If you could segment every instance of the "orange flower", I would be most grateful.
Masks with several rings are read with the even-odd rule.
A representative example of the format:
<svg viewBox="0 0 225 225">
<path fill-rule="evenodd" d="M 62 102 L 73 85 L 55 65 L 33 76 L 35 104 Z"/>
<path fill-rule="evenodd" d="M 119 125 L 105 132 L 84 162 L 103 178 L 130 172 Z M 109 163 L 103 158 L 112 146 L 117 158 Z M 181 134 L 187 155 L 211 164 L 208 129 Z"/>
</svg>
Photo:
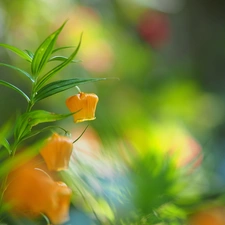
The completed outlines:
<svg viewBox="0 0 225 225">
<path fill-rule="evenodd" d="M 73 143 L 71 139 L 67 137 L 58 135 L 59 134 L 55 133 L 48 139 L 48 141 L 45 146 L 41 149 L 40 153 L 44 159 L 46 163 L 49 170 L 60 171 L 68 168 L 69 162 L 73 147 Z"/>
<path fill-rule="evenodd" d="M 44 170 L 35 167 L 35 162 L 31 161 L 20 166 L 15 169 L 9 175 L 7 188 L 4 195 L 4 201 L 9 204 L 11 212 L 15 215 L 25 216 L 31 218 L 37 217 L 42 213 L 46 215 L 50 220 L 54 224 L 60 224 L 66 222 L 69 218 L 68 214 L 71 194 L 71 190 L 64 183 L 60 182 L 55 182 Z"/>
<path fill-rule="evenodd" d="M 64 223 L 64 222 L 69 220 L 69 216 L 68 215 L 70 199 L 72 193 L 65 183 L 61 182 L 55 182 L 55 188 L 54 197 L 56 198 L 54 204 L 53 204 L 47 209 L 46 210 L 46 214 L 51 221 L 52 222 L 55 224 L 59 224 Z"/>
<path fill-rule="evenodd" d="M 66 100 L 66 104 L 70 111 L 73 112 L 77 112 L 73 115 L 74 121 L 75 123 L 90 120 L 94 120 L 95 118 L 95 113 L 98 100 L 98 96 L 96 94 L 88 93 L 90 94 L 81 92 L 79 94 L 72 96 Z"/>
<path fill-rule="evenodd" d="M 214 207 L 216 208 L 211 208 L 203 210 L 204 211 L 197 212 L 188 219 L 188 225 L 224 225 L 225 223 L 225 209 L 221 207 Z"/>
</svg>

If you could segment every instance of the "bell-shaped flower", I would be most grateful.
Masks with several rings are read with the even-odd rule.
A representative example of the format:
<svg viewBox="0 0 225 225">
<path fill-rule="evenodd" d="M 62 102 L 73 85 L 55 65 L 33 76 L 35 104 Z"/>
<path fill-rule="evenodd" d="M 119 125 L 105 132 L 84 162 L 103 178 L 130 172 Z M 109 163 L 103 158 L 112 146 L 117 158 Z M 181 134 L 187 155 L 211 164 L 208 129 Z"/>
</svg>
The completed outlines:
<svg viewBox="0 0 225 225">
<path fill-rule="evenodd" d="M 55 200 L 51 206 L 45 210 L 45 213 L 50 220 L 53 224 L 61 224 L 69 220 L 69 214 L 68 216 L 69 206 L 70 200 L 72 192 L 71 191 L 64 182 L 54 182 L 55 186 L 53 191 Z"/>
<path fill-rule="evenodd" d="M 44 147 L 40 150 L 40 153 L 44 159 L 46 163 L 49 170 L 51 170 L 58 171 L 67 169 L 69 165 L 70 157 L 72 152 L 73 146 L 73 141 L 69 138 L 65 136 L 61 136 L 56 133 L 54 133 L 47 141 L 47 142 Z"/>
<path fill-rule="evenodd" d="M 42 169 L 36 167 L 37 163 L 36 164 L 32 161 L 24 164 L 16 168 L 9 174 L 7 187 L 4 194 L 4 201 L 8 204 L 10 212 L 15 216 L 24 216 L 30 218 L 34 218 L 39 216 L 44 213 L 54 225 L 63 223 L 69 220 L 69 213 L 70 198 L 72 193 L 70 189 L 64 183 L 60 182 L 56 182 Z"/>
<path fill-rule="evenodd" d="M 70 111 L 73 112 L 77 112 L 73 114 L 74 122 L 76 123 L 90 120 L 94 120 L 96 118 L 95 115 L 96 108 L 98 101 L 98 97 L 97 95 L 92 93 L 87 93 L 81 92 L 78 94 L 70 97 L 66 100 L 66 104 Z"/>
</svg>

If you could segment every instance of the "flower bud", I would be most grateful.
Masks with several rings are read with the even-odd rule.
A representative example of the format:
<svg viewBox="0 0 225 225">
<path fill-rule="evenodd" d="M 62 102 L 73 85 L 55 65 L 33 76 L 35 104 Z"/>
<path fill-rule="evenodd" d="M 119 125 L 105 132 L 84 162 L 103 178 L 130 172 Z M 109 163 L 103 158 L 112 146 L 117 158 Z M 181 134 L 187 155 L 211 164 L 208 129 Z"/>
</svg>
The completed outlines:
<svg viewBox="0 0 225 225">
<path fill-rule="evenodd" d="M 66 104 L 70 111 L 72 112 L 76 112 L 73 116 L 75 124 L 76 123 L 90 120 L 94 120 L 95 118 L 95 113 L 98 100 L 98 96 L 96 94 L 88 93 L 90 94 L 81 92 L 78 94 L 70 97 L 66 100 Z"/>
<path fill-rule="evenodd" d="M 72 151 L 73 147 L 73 143 L 71 139 L 65 136 L 61 136 L 56 133 L 54 133 L 47 141 L 46 145 L 41 149 L 40 153 L 44 159 L 46 163 L 49 170 L 51 170 L 58 171 L 67 169 L 69 165 L 70 158 Z"/>
</svg>

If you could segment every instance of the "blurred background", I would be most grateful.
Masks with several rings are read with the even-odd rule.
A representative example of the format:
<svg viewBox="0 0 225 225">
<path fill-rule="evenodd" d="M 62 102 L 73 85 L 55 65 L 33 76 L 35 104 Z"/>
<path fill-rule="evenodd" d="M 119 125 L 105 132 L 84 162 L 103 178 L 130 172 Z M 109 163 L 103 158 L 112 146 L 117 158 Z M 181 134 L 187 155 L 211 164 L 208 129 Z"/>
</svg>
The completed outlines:
<svg viewBox="0 0 225 225">
<path fill-rule="evenodd" d="M 76 58 L 80 62 L 71 65 L 59 73 L 55 79 L 78 77 L 107 77 L 109 80 L 79 86 L 83 92 L 95 92 L 100 98 L 96 114 L 96 120 L 89 123 L 89 128 L 75 146 L 76 151 L 79 156 L 79 167 L 76 158 L 71 165 L 71 170 L 63 175 L 72 186 L 76 186 L 68 177 L 83 178 L 85 184 L 79 184 L 91 205 L 84 207 L 79 206 L 84 204 L 74 198 L 70 224 L 221 224 L 225 224 L 224 212 L 225 166 L 225 91 L 224 87 L 225 81 L 225 2 L 221 0 L 103 0 L 63 0 L 22 0 L 18 1 L 8 0 L 0 0 L 0 42 L 13 45 L 23 50 L 27 49 L 34 51 L 43 40 L 66 20 L 69 20 L 58 39 L 57 46 L 76 46 L 83 31 L 83 42 Z M 1 85 L 0 90 L 0 121 L 1 125 L 18 112 L 26 110 L 26 102 L 15 92 Z M 42 101 L 36 107 L 59 113 L 68 113 L 65 103 L 66 98 L 77 93 L 75 88 Z M 30 89 L 28 80 L 9 68 L 1 67 L 0 78 L 14 84 L 29 93 Z M 9 63 L 30 72 L 29 64 L 7 50 L 0 48 L 0 62 Z M 88 124 L 73 124 L 72 119 L 68 118 L 61 125 L 70 130 L 75 140 Z M 63 50 L 62 54 L 69 55 L 70 50 Z M 90 215 L 94 213 L 98 215 L 95 219 Z"/>
</svg>

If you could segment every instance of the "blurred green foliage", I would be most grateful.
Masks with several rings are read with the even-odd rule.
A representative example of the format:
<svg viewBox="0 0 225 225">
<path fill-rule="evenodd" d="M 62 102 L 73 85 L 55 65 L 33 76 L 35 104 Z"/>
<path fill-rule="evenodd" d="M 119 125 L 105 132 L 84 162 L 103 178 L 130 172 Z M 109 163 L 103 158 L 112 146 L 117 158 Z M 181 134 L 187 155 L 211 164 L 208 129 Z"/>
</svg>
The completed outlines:
<svg viewBox="0 0 225 225">
<path fill-rule="evenodd" d="M 100 101 L 97 113 L 97 120 L 91 123 L 103 143 L 104 154 L 115 157 L 127 169 L 118 172 L 116 182 L 111 184 L 109 179 L 102 180 L 100 175 L 95 177 L 106 190 L 110 187 L 126 189 L 120 205 L 115 198 L 116 194 L 112 191 L 99 196 L 93 191 L 91 203 L 106 224 L 184 224 L 189 215 L 197 211 L 206 203 L 212 207 L 222 195 L 225 183 L 224 150 L 225 121 L 224 62 L 225 58 L 224 14 L 220 12 L 225 8 L 223 1 L 179 1 L 173 0 L 156 4 L 154 0 L 132 1 L 121 0 L 93 1 L 26 0 L 16 1 L 2 0 L 0 4 L 0 42 L 10 44 L 22 49 L 34 50 L 47 34 L 68 19 L 67 25 L 57 43 L 58 47 L 78 43 L 80 33 L 83 32 L 83 40 L 77 57 L 81 62 L 62 71 L 59 75 L 64 78 L 80 76 L 84 78 L 93 77 L 116 77 L 120 80 L 112 80 L 81 86 L 82 90 L 98 93 Z M 10 119 L 17 110 L 25 110 L 25 101 L 17 94 L 1 85 L 0 92 L 1 96 L 0 103 L 1 114 L 0 124 L 3 124 Z M 71 90 L 67 93 L 60 93 L 55 97 L 37 103 L 48 109 L 57 108 L 58 112 L 66 112 L 64 98 L 77 91 Z M 8 68 L 1 67 L 0 77 L 28 92 L 27 80 Z M 0 48 L 0 62 L 18 65 L 26 71 L 30 68 L 16 56 Z M 80 183 L 75 179 L 74 191 L 78 186 L 83 190 L 90 190 L 91 185 L 87 183 Z M 78 178 L 93 177 L 95 173 L 91 169 L 84 174 L 75 174 Z M 69 119 L 63 124 L 75 131 Z M 194 166 L 200 154 L 204 157 Z M 81 168 L 90 166 L 85 161 Z M 188 153 L 195 149 L 194 156 Z M 218 204 L 225 205 L 221 199 Z M 101 182 L 105 181 L 106 188 Z"/>
</svg>

